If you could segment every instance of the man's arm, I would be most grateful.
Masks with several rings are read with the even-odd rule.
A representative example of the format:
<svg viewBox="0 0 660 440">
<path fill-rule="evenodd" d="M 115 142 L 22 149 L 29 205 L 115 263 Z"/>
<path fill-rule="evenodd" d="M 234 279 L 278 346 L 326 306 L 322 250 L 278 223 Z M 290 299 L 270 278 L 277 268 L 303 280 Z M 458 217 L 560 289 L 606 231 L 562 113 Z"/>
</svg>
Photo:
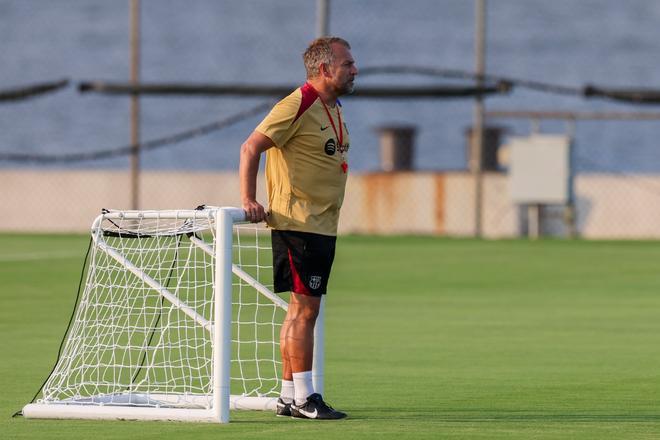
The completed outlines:
<svg viewBox="0 0 660 440">
<path fill-rule="evenodd" d="M 274 145 L 273 141 L 266 136 L 256 131 L 255 130 L 241 146 L 239 171 L 240 187 L 242 206 L 246 213 L 247 220 L 256 223 L 266 220 L 266 213 L 264 207 L 256 201 L 256 185 L 260 159 L 261 154 Z"/>
</svg>

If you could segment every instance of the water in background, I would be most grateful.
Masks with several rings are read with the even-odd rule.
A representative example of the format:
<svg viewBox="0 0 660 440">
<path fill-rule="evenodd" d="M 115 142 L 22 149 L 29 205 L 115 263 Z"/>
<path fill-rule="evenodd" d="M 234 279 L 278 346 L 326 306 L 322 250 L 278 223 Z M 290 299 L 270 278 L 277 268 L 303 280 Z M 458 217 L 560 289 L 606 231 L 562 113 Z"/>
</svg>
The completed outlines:
<svg viewBox="0 0 660 440">
<path fill-rule="evenodd" d="M 660 2 L 652 0 L 554 0 L 490 0 L 488 15 L 488 73 L 576 87 L 590 83 L 604 86 L 660 88 L 658 57 L 660 49 Z M 142 81 L 223 82 L 298 84 L 305 80 L 300 54 L 315 35 L 315 1 L 306 0 L 171 0 L 142 2 Z M 129 74 L 128 1 L 83 0 L 0 0 L 0 89 L 69 77 L 74 84 L 84 80 L 127 81 Z M 407 65 L 473 70 L 474 2 L 466 0 L 331 0 L 331 31 L 350 40 L 358 66 Z M 74 85 L 60 92 L 24 101 L 0 104 L 0 150 L 47 153 L 88 152 L 127 145 L 129 138 L 129 98 L 78 93 Z M 429 170 L 466 168 L 464 131 L 472 121 L 471 99 L 397 101 L 348 98 L 343 100 L 352 140 L 350 163 L 353 170 L 373 170 L 379 168 L 379 148 L 375 128 L 390 123 L 406 123 L 418 126 L 416 167 Z M 579 171 L 656 172 L 660 169 L 660 149 L 657 145 L 660 122 L 579 122 L 575 133 Z M 219 97 L 151 97 L 142 99 L 142 140 L 153 139 L 230 116 L 266 100 Z M 141 163 L 145 169 L 236 170 L 239 146 L 262 117 L 258 115 L 228 129 L 145 154 Z M 649 111 L 657 109 L 518 89 L 508 96 L 487 98 L 487 109 Z M 420 85 L 460 83 L 426 77 L 383 75 L 358 78 L 357 84 Z M 68 167 L 126 168 L 129 158 L 72 164 Z M 527 135 L 530 129 L 528 121 L 492 121 L 508 127 L 511 135 Z M 567 129 L 563 123 L 546 123 L 543 131 L 561 133 Z M 2 167 L 24 165 L 0 163 Z"/>
</svg>

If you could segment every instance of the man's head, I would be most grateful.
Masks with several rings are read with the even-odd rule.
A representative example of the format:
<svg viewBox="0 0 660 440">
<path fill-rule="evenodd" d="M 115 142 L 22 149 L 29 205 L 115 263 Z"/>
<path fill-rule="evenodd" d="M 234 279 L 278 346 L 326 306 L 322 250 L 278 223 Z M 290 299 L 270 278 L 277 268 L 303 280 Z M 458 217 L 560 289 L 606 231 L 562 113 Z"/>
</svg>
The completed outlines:
<svg viewBox="0 0 660 440">
<path fill-rule="evenodd" d="M 344 39 L 337 37 L 322 37 L 313 40 L 303 54 L 303 59 L 305 66 L 308 80 L 317 80 L 321 79 L 331 87 L 337 96 L 352 93 L 354 77 L 359 73 L 356 67 L 350 51 L 350 44 Z"/>
</svg>

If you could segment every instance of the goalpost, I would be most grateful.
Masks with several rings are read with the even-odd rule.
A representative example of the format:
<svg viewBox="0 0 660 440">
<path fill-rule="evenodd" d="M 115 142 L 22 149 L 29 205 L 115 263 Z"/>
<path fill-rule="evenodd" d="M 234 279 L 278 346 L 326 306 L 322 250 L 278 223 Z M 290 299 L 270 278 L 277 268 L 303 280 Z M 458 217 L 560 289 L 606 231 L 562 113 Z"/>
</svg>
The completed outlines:
<svg viewBox="0 0 660 440">
<path fill-rule="evenodd" d="M 245 211 L 235 208 L 201 207 L 195 210 L 145 211 L 105 211 L 92 224 L 92 247 L 83 290 L 56 364 L 41 390 L 41 398 L 23 408 L 23 416 L 30 418 L 60 418 L 169 420 L 228 423 L 230 409 L 274 410 L 281 383 L 281 366 L 279 350 L 279 331 L 288 306 L 286 301 L 272 291 L 272 261 L 269 232 L 265 228 L 245 223 Z M 323 391 L 323 313 L 322 309 L 315 330 L 314 385 L 318 393 Z"/>
</svg>

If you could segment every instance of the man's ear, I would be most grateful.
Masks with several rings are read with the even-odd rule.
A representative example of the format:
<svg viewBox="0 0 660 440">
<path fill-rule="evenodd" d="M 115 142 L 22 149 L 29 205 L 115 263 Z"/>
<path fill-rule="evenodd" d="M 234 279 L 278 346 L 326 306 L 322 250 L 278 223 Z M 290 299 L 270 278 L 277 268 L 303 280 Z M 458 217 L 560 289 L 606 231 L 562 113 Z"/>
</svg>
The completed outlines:
<svg viewBox="0 0 660 440">
<path fill-rule="evenodd" d="M 321 63 L 319 66 L 319 71 L 321 75 L 322 76 L 327 77 L 331 76 L 329 71 L 329 67 L 327 63 Z"/>
</svg>

